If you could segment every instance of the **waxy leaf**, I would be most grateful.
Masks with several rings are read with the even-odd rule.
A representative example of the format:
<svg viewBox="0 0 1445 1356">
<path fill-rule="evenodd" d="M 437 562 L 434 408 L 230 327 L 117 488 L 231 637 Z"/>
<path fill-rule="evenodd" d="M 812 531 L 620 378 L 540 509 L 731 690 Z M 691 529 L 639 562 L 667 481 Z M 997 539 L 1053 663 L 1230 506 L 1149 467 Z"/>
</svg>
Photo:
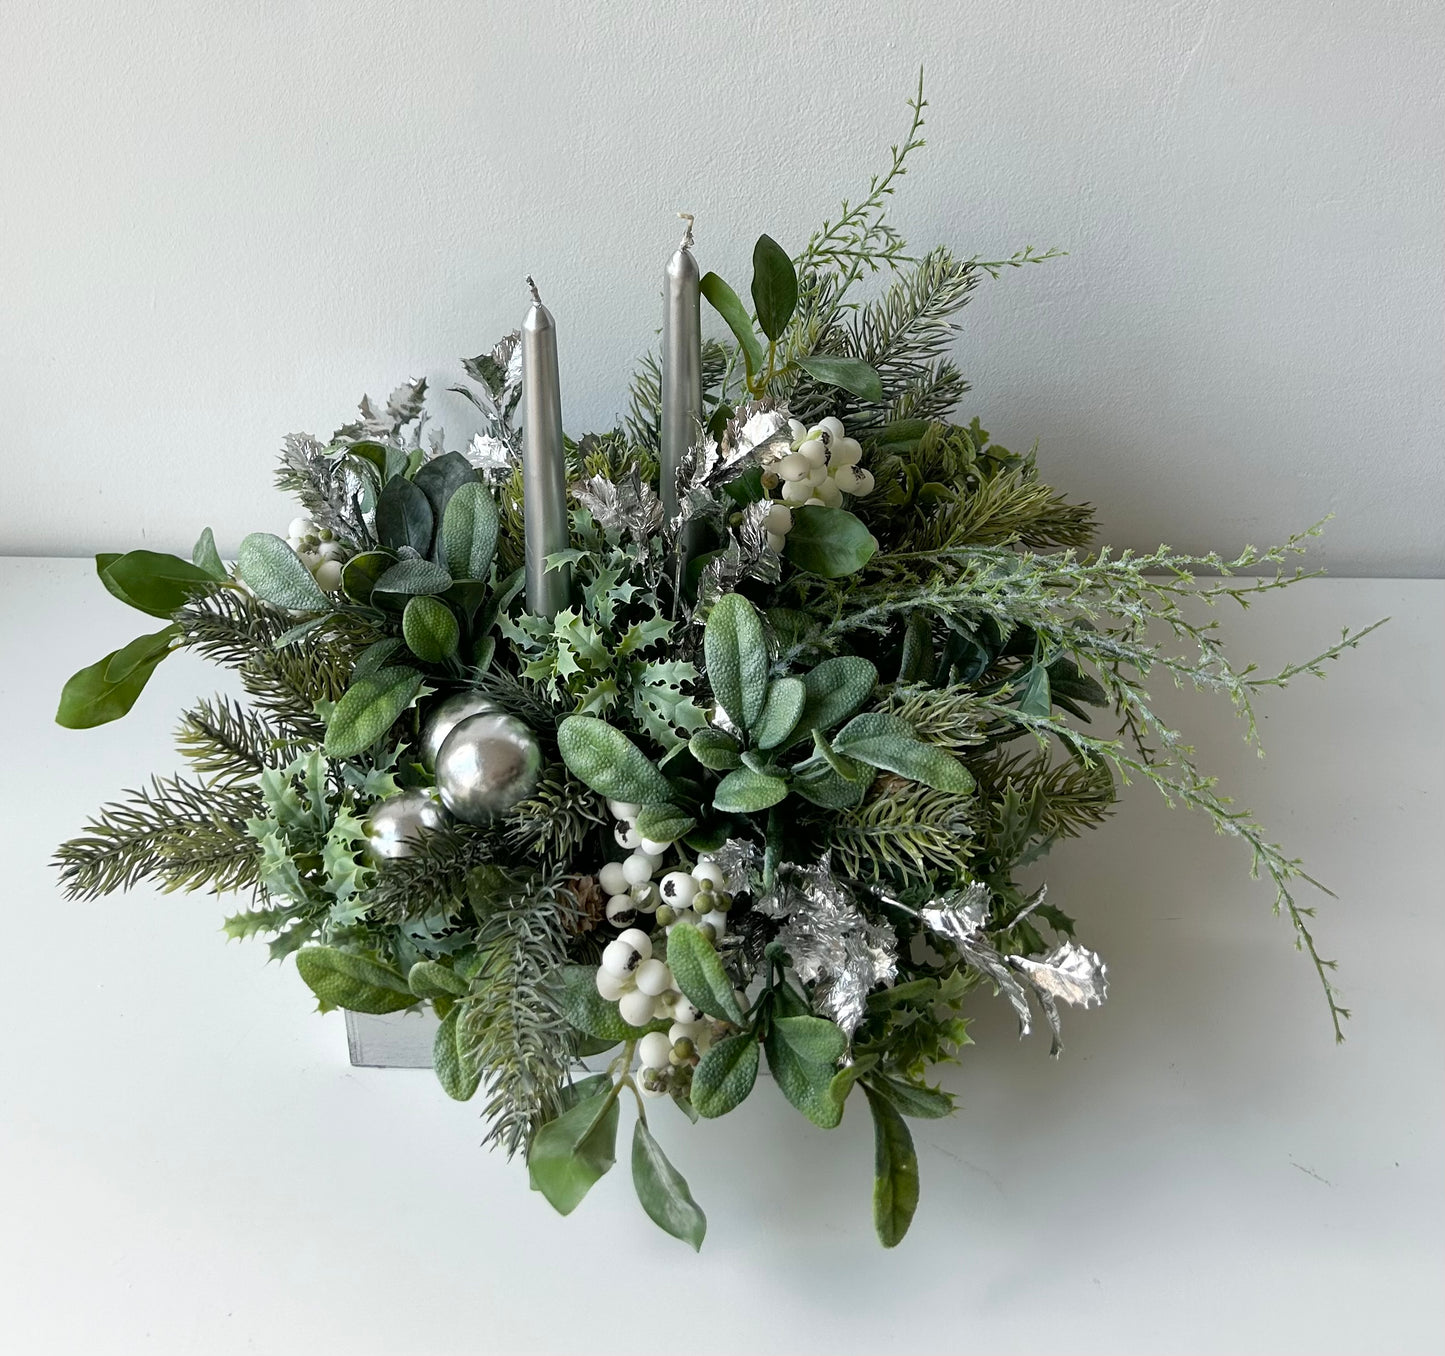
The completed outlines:
<svg viewBox="0 0 1445 1356">
<path fill-rule="evenodd" d="M 418 1002 L 403 976 L 388 966 L 364 956 L 324 946 L 311 946 L 296 952 L 297 972 L 317 997 L 321 1012 L 337 1008 L 371 1014 L 385 1014 L 413 1006 Z"/>
<path fill-rule="evenodd" d="M 901 1241 L 911 1224 L 919 1200 L 919 1177 L 918 1162 L 911 1135 L 899 1112 L 887 1101 L 865 1083 L 864 1089 L 873 1118 L 875 1133 L 875 1180 L 873 1200 L 875 1230 L 882 1245 L 891 1249 Z"/>
<path fill-rule="evenodd" d="M 186 603 L 193 594 L 206 588 L 215 582 L 207 570 L 174 555 L 137 549 L 122 555 L 110 554 L 96 557 L 98 573 L 108 591 L 130 606 L 154 616 L 168 618 Z"/>
<path fill-rule="evenodd" d="M 55 718 L 62 727 L 76 729 L 92 728 L 120 718 L 131 709 L 157 666 L 170 652 L 170 643 L 179 629 L 173 625 L 133 641 L 73 675 L 64 685 Z"/>
<path fill-rule="evenodd" d="M 450 452 L 423 463 L 412 478 L 412 484 L 425 494 L 432 511 L 434 525 L 443 523 L 445 512 L 453 496 L 461 487 L 479 482 L 478 472 L 460 452 Z"/>
<path fill-rule="evenodd" d="M 693 1198 L 686 1181 L 671 1164 L 644 1122 L 639 1119 L 635 1125 L 632 1152 L 632 1168 L 634 1184 L 639 1201 L 650 1218 L 665 1232 L 699 1250 L 706 1231 L 706 1217 Z"/>
<path fill-rule="evenodd" d="M 789 256 L 775 240 L 764 233 L 756 243 L 753 256 L 752 296 L 759 326 L 770 340 L 776 341 L 781 338 L 796 308 L 798 292 L 798 282 L 795 268 Z"/>
<path fill-rule="evenodd" d="M 816 505 L 801 505 L 793 510 L 793 528 L 787 533 L 784 555 L 796 568 L 823 578 L 841 578 L 861 570 L 878 550 L 878 543 L 859 518 L 846 510 Z"/>
<path fill-rule="evenodd" d="M 614 1165 L 619 1112 L 614 1088 L 581 1100 L 562 1115 L 540 1127 L 533 1138 L 527 1157 L 531 1188 L 542 1193 L 557 1212 L 565 1216 L 577 1207 L 595 1182 Z"/>
<path fill-rule="evenodd" d="M 376 551 L 361 553 L 350 558 L 342 565 L 342 588 L 347 597 L 364 605 L 370 603 L 376 583 L 396 562 L 396 557 L 389 552 Z"/>
<path fill-rule="evenodd" d="M 669 803 L 673 796 L 672 788 L 658 768 L 625 734 L 596 717 L 572 716 L 562 721 L 558 728 L 558 747 L 564 762 L 573 773 L 594 790 L 609 798 L 643 805 Z"/>
<path fill-rule="evenodd" d="M 734 992 L 733 987 L 711 942 L 693 925 L 679 922 L 668 934 L 666 959 L 678 988 L 699 1008 L 707 1014 L 742 1025 L 745 1019 Z"/>
<path fill-rule="evenodd" d="M 435 516 L 429 500 L 423 490 L 401 475 L 395 475 L 386 484 L 378 498 L 375 516 L 376 533 L 382 545 L 394 551 L 409 547 L 426 557 L 430 549 L 435 520 Z"/>
<path fill-rule="evenodd" d="M 765 360 L 761 344 L 758 340 L 746 308 L 731 287 L 717 273 L 709 272 L 700 279 L 700 293 L 723 318 L 744 352 L 748 373 L 755 374 L 761 372 Z"/>
<path fill-rule="evenodd" d="M 881 403 L 884 398 L 881 380 L 876 370 L 857 358 L 817 354 L 793 359 L 798 366 L 817 381 L 840 388 L 870 403 Z"/>
<path fill-rule="evenodd" d="M 258 597 L 279 607 L 293 611 L 326 612 L 332 610 L 331 602 L 315 581 L 309 570 L 287 543 L 274 534 L 252 533 L 242 540 L 238 555 L 238 572 L 241 578 Z"/>
<path fill-rule="evenodd" d="M 422 675 L 411 667 L 397 666 L 380 669 L 352 683 L 333 709 L 328 725 L 325 746 L 326 755 L 333 758 L 355 757 L 381 738 L 416 698 L 422 684 Z"/>
<path fill-rule="evenodd" d="M 704 1118 L 715 1118 L 733 1110 L 751 1093 L 759 1068 L 759 1046 L 756 1037 L 749 1031 L 717 1041 L 703 1055 L 694 1072 L 691 1095 L 692 1106 Z"/>
</svg>

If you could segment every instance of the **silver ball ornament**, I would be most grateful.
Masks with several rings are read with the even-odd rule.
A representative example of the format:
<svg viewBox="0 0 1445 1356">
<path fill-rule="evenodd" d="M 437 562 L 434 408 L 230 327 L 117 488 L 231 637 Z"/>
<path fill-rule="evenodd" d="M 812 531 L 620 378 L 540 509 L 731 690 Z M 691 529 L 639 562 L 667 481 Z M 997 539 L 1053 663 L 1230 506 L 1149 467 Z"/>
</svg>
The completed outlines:
<svg viewBox="0 0 1445 1356">
<path fill-rule="evenodd" d="M 499 709 L 496 704 L 474 690 L 456 694 L 439 703 L 430 713 L 422 729 L 419 760 L 428 771 L 434 771 L 442 745 L 460 722 L 476 715 L 496 713 Z"/>
<path fill-rule="evenodd" d="M 542 774 L 543 756 L 535 734 L 523 721 L 509 714 L 493 713 L 470 716 L 457 724 L 444 741 L 436 758 L 435 773 L 442 804 L 457 818 L 471 824 L 482 824 L 526 798 L 536 787 Z"/>
<path fill-rule="evenodd" d="M 417 846 L 417 840 L 430 831 L 443 827 L 449 816 L 431 792 L 426 790 L 403 791 L 376 804 L 369 813 L 364 826 L 368 856 L 374 861 L 393 860 L 411 856 Z"/>
</svg>

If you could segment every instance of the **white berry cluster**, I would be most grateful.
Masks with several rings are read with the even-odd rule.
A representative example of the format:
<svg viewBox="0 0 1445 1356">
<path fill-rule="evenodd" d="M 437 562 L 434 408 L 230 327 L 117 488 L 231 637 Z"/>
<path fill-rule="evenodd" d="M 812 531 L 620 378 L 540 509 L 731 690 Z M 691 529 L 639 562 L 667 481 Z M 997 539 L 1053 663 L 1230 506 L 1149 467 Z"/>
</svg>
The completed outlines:
<svg viewBox="0 0 1445 1356">
<path fill-rule="evenodd" d="M 349 554 L 329 529 L 318 527 L 310 517 L 301 516 L 293 520 L 288 529 L 288 543 L 311 572 L 318 585 L 327 592 L 334 592 L 340 587 L 342 567 Z"/>
<path fill-rule="evenodd" d="M 789 420 L 792 442 L 788 451 L 770 461 L 764 468 L 764 485 L 769 491 L 780 484 L 782 501 L 771 506 L 764 522 L 772 549 L 781 551 L 792 524 L 792 506 L 805 504 L 839 508 L 845 494 L 861 497 L 871 493 L 875 485 L 873 474 L 859 465 L 863 450 L 856 440 L 847 436 L 842 421 L 829 416 L 810 429 L 798 420 Z"/>
<path fill-rule="evenodd" d="M 660 903 L 659 888 L 653 881 L 671 844 L 643 838 L 635 825 L 642 806 L 610 799 L 607 806 L 618 821 L 614 829 L 615 842 L 632 855 L 620 862 L 608 862 L 598 873 L 599 883 L 608 896 L 605 916 L 616 926 L 629 927 L 639 914 L 653 914 Z"/>
</svg>

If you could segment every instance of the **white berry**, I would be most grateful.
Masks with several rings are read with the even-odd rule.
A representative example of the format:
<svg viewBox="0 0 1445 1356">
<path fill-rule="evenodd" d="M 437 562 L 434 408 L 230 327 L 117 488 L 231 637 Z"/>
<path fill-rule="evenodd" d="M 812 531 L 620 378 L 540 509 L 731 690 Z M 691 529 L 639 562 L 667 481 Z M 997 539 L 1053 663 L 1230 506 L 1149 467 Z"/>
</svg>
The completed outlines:
<svg viewBox="0 0 1445 1356">
<path fill-rule="evenodd" d="M 627 930 L 620 934 L 616 941 L 630 946 L 639 954 L 640 960 L 648 960 L 652 954 L 652 944 L 648 933 L 640 929 L 634 928 Z"/>
<path fill-rule="evenodd" d="M 812 493 L 812 489 L 808 484 L 795 480 L 784 480 L 781 489 L 783 500 L 790 504 L 801 504 L 806 502 Z"/>
<path fill-rule="evenodd" d="M 659 996 L 672 986 L 673 978 L 669 967 L 662 961 L 654 957 L 643 962 L 638 966 L 634 976 L 636 987 L 642 992 L 655 997 Z"/>
<path fill-rule="evenodd" d="M 671 1014 L 675 1023 L 690 1025 L 703 1021 L 703 1013 L 684 995 L 679 995 L 671 1005 Z"/>
<path fill-rule="evenodd" d="M 770 533 L 785 534 L 791 530 L 792 524 L 792 514 L 785 504 L 774 503 L 769 508 L 764 518 L 764 527 Z"/>
<path fill-rule="evenodd" d="M 856 492 L 861 479 L 856 468 L 849 466 L 844 466 L 834 472 L 833 477 L 834 483 L 839 490 L 851 494 Z"/>
<path fill-rule="evenodd" d="M 669 1067 L 669 1058 L 673 1042 L 663 1032 L 652 1032 L 642 1038 L 638 1045 L 638 1055 L 642 1066 L 656 1069 L 664 1069 Z"/>
<path fill-rule="evenodd" d="M 635 907 L 640 911 L 646 913 L 651 913 L 656 910 L 661 900 L 657 887 L 652 881 L 637 883 L 630 888 L 629 895 Z"/>
<path fill-rule="evenodd" d="M 299 540 L 315 534 L 315 525 L 312 519 L 306 516 L 300 516 L 292 520 L 288 528 L 288 537 Z"/>
<path fill-rule="evenodd" d="M 835 417 L 829 417 L 820 421 L 818 427 L 829 434 L 830 438 L 834 440 L 841 440 L 847 435 L 843 423 Z"/>
<path fill-rule="evenodd" d="M 836 469 L 855 466 L 861 461 L 862 453 L 861 445 L 853 438 L 842 438 L 833 444 L 829 454 L 829 465 Z"/>
<path fill-rule="evenodd" d="M 667 842 L 645 838 L 640 838 L 638 847 L 642 853 L 655 858 L 660 858 L 667 852 L 671 844 Z"/>
<path fill-rule="evenodd" d="M 712 932 L 712 940 L 716 941 L 725 935 L 727 929 L 726 924 L 726 914 L 718 910 L 714 910 L 706 915 L 699 925 L 699 929 L 705 933 Z"/>
<path fill-rule="evenodd" d="M 800 421 L 795 418 L 788 418 L 789 428 L 792 439 L 795 443 L 806 436 L 807 430 L 805 425 Z"/>
<path fill-rule="evenodd" d="M 601 886 L 609 895 L 618 895 L 626 892 L 630 882 L 621 862 L 608 862 L 599 870 L 598 879 Z"/>
<path fill-rule="evenodd" d="M 714 862 L 710 860 L 699 861 L 690 874 L 700 885 L 704 880 L 720 890 L 726 886 L 726 877 L 721 868 Z"/>
<path fill-rule="evenodd" d="M 620 927 L 629 927 L 634 920 L 637 908 L 634 900 L 628 894 L 617 894 L 609 898 L 606 907 L 606 916 L 609 922 Z"/>
<path fill-rule="evenodd" d="M 335 560 L 327 559 L 319 562 L 315 570 L 314 575 L 317 584 L 324 592 L 333 592 L 341 586 L 342 566 Z"/>
<path fill-rule="evenodd" d="M 820 467 L 825 465 L 828 455 L 827 445 L 820 439 L 815 438 L 804 441 L 797 450 L 797 454 L 806 460 L 810 467 Z"/>
<path fill-rule="evenodd" d="M 640 813 L 642 808 L 640 804 L 608 799 L 607 803 L 609 810 L 616 818 L 628 820 L 635 820 Z"/>
<path fill-rule="evenodd" d="M 858 484 L 853 493 L 858 496 L 865 496 L 872 493 L 875 487 L 875 478 L 869 470 L 860 467 L 857 471 Z"/>
<path fill-rule="evenodd" d="M 628 884 L 634 885 L 650 881 L 654 870 L 653 859 L 645 854 L 635 852 L 621 864 L 622 870 Z"/>
<path fill-rule="evenodd" d="M 621 821 L 615 826 L 613 836 L 619 846 L 629 851 L 638 848 L 641 842 L 641 836 L 634 825 L 626 821 Z"/>
<path fill-rule="evenodd" d="M 653 1018 L 657 1000 L 654 996 L 645 994 L 634 988 L 622 994 L 618 1002 L 618 1011 L 623 1021 L 633 1026 L 646 1026 Z"/>
<path fill-rule="evenodd" d="M 605 968 L 599 967 L 596 976 L 596 987 L 599 994 L 605 1001 L 617 1001 L 631 987 L 630 980 L 617 975 Z"/>
<path fill-rule="evenodd" d="M 660 892 L 664 901 L 680 909 L 690 907 L 697 892 L 698 882 L 691 873 L 680 871 L 673 871 L 664 876 L 659 884 Z"/>
<path fill-rule="evenodd" d="M 786 481 L 795 481 L 803 478 L 812 469 L 813 463 L 800 453 L 790 453 L 779 459 L 775 466 L 777 473 Z"/>
<path fill-rule="evenodd" d="M 842 492 L 838 485 L 829 477 L 822 483 L 815 487 L 814 493 L 825 506 L 833 508 L 839 507 L 842 502 Z"/>
</svg>

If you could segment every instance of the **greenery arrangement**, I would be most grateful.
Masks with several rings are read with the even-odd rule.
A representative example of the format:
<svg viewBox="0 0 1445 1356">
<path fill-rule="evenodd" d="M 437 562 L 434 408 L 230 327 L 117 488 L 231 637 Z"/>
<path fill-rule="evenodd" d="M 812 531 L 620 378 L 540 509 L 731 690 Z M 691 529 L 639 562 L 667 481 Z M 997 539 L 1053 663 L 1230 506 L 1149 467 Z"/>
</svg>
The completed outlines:
<svg viewBox="0 0 1445 1356">
<path fill-rule="evenodd" d="M 526 1157 L 532 1185 L 565 1215 L 613 1165 L 623 1094 L 636 1103 L 631 1169 L 643 1209 L 664 1230 L 698 1248 L 706 1218 L 654 1135 L 648 1108 L 666 1097 L 688 1118 L 724 1116 L 751 1094 L 764 1060 L 776 1090 L 814 1124 L 831 1128 L 860 1096 L 875 1124 L 874 1223 L 885 1247 L 904 1237 L 919 1197 L 909 1118 L 947 1116 L 953 1099 L 929 1079 L 968 1042 L 965 1002 L 982 985 L 1008 998 L 1025 1033 L 1041 1012 L 1059 1049 L 1059 1005 L 1103 1001 L 1106 971 L 1063 910 L 1017 880 L 1056 843 L 1102 823 L 1121 783 L 1139 776 L 1244 841 L 1320 976 L 1336 1035 L 1345 1016 L 1295 891 L 1304 870 L 1223 794 L 1155 710 L 1146 684 L 1160 678 L 1227 696 L 1254 740 L 1253 695 L 1333 660 L 1366 632 L 1347 632 L 1325 653 L 1271 675 L 1227 657 L 1207 608 L 1293 583 L 1307 534 L 1231 559 L 1093 548 L 1093 514 L 1041 481 L 1033 452 L 1018 456 L 954 413 L 969 387 L 949 356 L 954 317 L 984 276 L 1051 257 L 1028 249 L 999 262 L 906 250 L 885 209 L 922 137 L 922 90 L 887 170 L 791 256 L 766 235 L 757 242 L 750 305 L 713 273 L 701 285 L 732 337 L 703 346 L 705 427 L 684 478 L 685 513 L 664 523 L 657 489 L 661 367 L 650 357 L 637 370 L 626 426 L 566 443 L 572 545 L 548 563 L 571 568 L 574 602 L 551 619 L 526 612 L 517 336 L 463 365 L 480 430 L 460 452 L 427 425 L 425 382 L 405 386 L 327 440 L 288 438 L 277 479 L 304 508 L 287 537 L 253 533 L 228 566 L 205 531 L 189 560 L 144 550 L 96 557 L 105 588 L 164 624 L 69 679 L 57 719 L 79 729 L 123 716 L 167 653 L 189 648 L 237 670 L 250 700 L 204 699 L 183 715 L 177 737 L 195 775 L 160 779 L 108 806 L 57 857 L 67 892 L 88 898 L 141 881 L 250 896 L 224 929 L 290 957 L 321 1006 L 381 1014 L 429 1004 L 439 1016 L 435 1072 L 453 1098 L 482 1097 L 491 1142 Z"/>
</svg>

